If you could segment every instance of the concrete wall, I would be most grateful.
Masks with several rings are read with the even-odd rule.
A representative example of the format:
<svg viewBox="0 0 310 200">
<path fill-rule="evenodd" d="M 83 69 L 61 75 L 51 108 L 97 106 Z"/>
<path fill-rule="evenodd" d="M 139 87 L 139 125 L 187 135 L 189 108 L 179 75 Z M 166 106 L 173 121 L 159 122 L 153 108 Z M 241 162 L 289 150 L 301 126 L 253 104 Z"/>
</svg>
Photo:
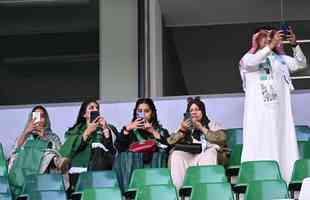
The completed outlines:
<svg viewBox="0 0 310 200">
<path fill-rule="evenodd" d="M 102 0 L 100 3 L 100 56 L 100 99 L 117 100 L 135 98 L 138 96 L 138 42 L 137 30 L 138 32 L 137 23 L 137 0 Z"/>
</svg>

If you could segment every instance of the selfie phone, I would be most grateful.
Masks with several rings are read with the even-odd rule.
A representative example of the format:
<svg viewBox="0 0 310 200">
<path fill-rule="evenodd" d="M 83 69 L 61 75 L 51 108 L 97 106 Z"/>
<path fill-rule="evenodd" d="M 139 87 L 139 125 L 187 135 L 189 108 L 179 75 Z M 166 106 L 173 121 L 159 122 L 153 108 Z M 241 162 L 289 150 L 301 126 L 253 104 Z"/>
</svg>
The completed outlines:
<svg viewBox="0 0 310 200">
<path fill-rule="evenodd" d="M 90 122 L 93 122 L 99 115 L 100 117 L 100 115 L 99 111 L 94 111 L 90 112 Z"/>
<path fill-rule="evenodd" d="M 287 23 L 288 22 L 282 22 L 281 26 L 280 27 L 280 28 L 285 36 L 289 35 L 289 27 Z"/>
<path fill-rule="evenodd" d="M 137 118 L 141 118 L 144 119 L 145 117 L 145 116 L 144 112 L 137 112 Z"/>
<path fill-rule="evenodd" d="M 32 115 L 32 119 L 34 119 L 34 123 L 36 123 L 40 122 L 40 112 L 33 112 Z"/>
<path fill-rule="evenodd" d="M 192 116 L 191 118 L 191 113 L 189 112 L 185 112 L 184 115 L 184 121 L 188 120 L 189 118 L 191 121 Z"/>
<path fill-rule="evenodd" d="M 189 126 L 193 127 L 192 117 L 190 112 L 185 112 L 184 115 L 184 121 L 188 120 L 189 118 L 191 125 Z"/>
</svg>

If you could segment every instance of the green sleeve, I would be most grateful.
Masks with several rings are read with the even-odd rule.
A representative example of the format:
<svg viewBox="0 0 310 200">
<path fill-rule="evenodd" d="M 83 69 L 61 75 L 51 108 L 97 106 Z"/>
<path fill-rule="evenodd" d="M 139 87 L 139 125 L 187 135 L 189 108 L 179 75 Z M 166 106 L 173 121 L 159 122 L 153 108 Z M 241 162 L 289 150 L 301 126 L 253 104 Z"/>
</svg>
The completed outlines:
<svg viewBox="0 0 310 200">
<path fill-rule="evenodd" d="M 66 140 L 62 147 L 61 147 L 59 151 L 62 156 L 70 158 L 73 158 L 77 152 L 80 146 L 82 141 L 82 137 L 83 131 L 82 131 L 77 127 L 70 130 L 70 129 L 67 131 L 65 135 L 67 135 Z"/>
</svg>

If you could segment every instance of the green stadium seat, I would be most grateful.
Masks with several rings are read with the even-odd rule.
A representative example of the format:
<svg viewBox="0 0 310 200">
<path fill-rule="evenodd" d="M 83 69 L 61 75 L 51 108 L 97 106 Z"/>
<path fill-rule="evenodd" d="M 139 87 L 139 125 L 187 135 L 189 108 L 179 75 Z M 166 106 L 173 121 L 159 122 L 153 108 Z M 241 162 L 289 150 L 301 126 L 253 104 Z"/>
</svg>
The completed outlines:
<svg viewBox="0 0 310 200">
<path fill-rule="evenodd" d="M 11 193 L 9 184 L 8 177 L 6 176 L 0 176 L 0 194 L 9 194 Z"/>
<path fill-rule="evenodd" d="M 250 183 L 249 183 L 245 196 L 244 200 L 265 200 L 280 199 L 284 199 L 289 198 L 289 195 L 287 189 L 286 183 L 282 180 L 271 180 L 267 181 L 254 181 Z"/>
<path fill-rule="evenodd" d="M 310 141 L 298 141 L 299 154 L 301 159 L 310 159 Z"/>
<path fill-rule="evenodd" d="M 310 140 L 310 127 L 305 125 L 297 125 L 295 126 L 296 136 L 298 141 L 305 141 Z"/>
<path fill-rule="evenodd" d="M 37 192 L 50 191 L 57 191 L 61 192 L 65 191 L 65 188 L 63 179 L 63 175 L 54 173 L 50 173 L 52 174 L 43 174 L 29 175 L 26 177 L 22 195 L 21 195 L 17 198 L 21 200 L 25 199 L 30 198 L 30 194 Z M 38 196 L 40 194 L 34 194 Z M 33 197 L 31 198 L 37 198 L 35 197 L 37 196 Z"/>
<path fill-rule="evenodd" d="M 151 185 L 153 186 L 148 185 L 150 186 L 145 186 L 139 189 L 135 198 L 135 200 L 156 200 L 160 199 L 165 200 L 178 200 L 178 196 L 175 187 L 172 185 Z"/>
<path fill-rule="evenodd" d="M 234 191 L 237 193 L 244 193 L 246 189 L 248 183 L 253 181 L 270 180 L 282 180 L 282 177 L 280 172 L 278 163 L 275 161 L 248 161 L 242 163 L 240 169 L 236 185 L 234 187 Z"/>
<path fill-rule="evenodd" d="M 122 197 L 120 189 L 116 187 L 112 187 L 108 188 L 89 188 L 84 190 L 82 196 L 82 200 L 101 200 L 105 199 L 110 200 L 122 200 Z"/>
<path fill-rule="evenodd" d="M 125 196 L 130 198 L 134 198 L 137 190 L 145 186 L 156 185 L 173 185 L 171 177 L 170 170 L 167 168 L 147 168 L 143 169 L 135 169 L 133 173 L 130 181 L 129 188 L 125 194 Z"/>
<path fill-rule="evenodd" d="M 67 197 L 65 191 L 35 191 L 28 195 L 28 199 L 26 200 L 67 200 Z"/>
<path fill-rule="evenodd" d="M 300 159 L 295 162 L 293 171 L 291 180 L 289 184 L 289 192 L 290 190 L 293 195 L 295 190 L 296 191 L 297 191 L 301 189 L 302 182 L 305 178 L 310 177 L 310 159 Z"/>
<path fill-rule="evenodd" d="M 10 195 L 12 194 L 4 194 L 0 193 L 0 199 L 3 200 L 13 200 L 12 196 Z"/>
<path fill-rule="evenodd" d="M 190 167 L 187 169 L 182 188 L 180 190 L 180 196 L 184 197 L 185 196 L 190 196 L 191 192 L 193 186 L 199 183 L 216 183 L 227 182 L 227 178 L 225 174 L 225 170 L 223 166 L 221 165 L 210 165 L 206 166 L 194 166 Z"/>
<path fill-rule="evenodd" d="M 227 137 L 228 147 L 232 149 L 234 145 L 239 144 L 243 144 L 243 129 L 241 128 L 234 128 L 230 129 L 226 129 L 225 132 L 227 133 Z"/>
<path fill-rule="evenodd" d="M 240 168 L 241 162 L 241 157 L 243 145 L 241 144 L 237 144 L 233 146 L 232 149 L 229 159 L 228 165 L 226 171 L 226 172 L 229 177 L 233 176 L 237 176 Z"/>
<path fill-rule="evenodd" d="M 8 174 L 8 170 L 7 163 L 4 153 L 3 148 L 1 142 L 0 145 L 0 176 L 7 176 Z"/>
<path fill-rule="evenodd" d="M 191 195 L 190 200 L 234 200 L 234 197 L 230 183 L 206 183 L 208 184 L 202 183 L 204 184 L 197 184 L 193 186 L 193 190 Z"/>
<path fill-rule="evenodd" d="M 118 187 L 118 183 L 116 175 L 114 171 L 87 171 L 89 172 L 84 172 L 79 175 L 78 181 L 75 188 L 75 192 L 72 194 L 72 198 L 75 199 L 80 199 L 83 191 L 86 189 L 91 188 L 101 188 L 114 187 Z"/>
</svg>

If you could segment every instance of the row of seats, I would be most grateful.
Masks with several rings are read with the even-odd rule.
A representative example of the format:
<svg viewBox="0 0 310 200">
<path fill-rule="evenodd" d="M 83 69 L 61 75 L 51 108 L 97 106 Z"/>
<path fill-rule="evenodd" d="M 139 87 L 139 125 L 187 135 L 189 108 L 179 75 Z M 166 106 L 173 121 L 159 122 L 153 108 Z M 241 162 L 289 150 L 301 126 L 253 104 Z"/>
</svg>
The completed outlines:
<svg viewBox="0 0 310 200">
<path fill-rule="evenodd" d="M 189 168 L 185 178 L 184 185 L 180 192 L 180 196 L 189 196 L 193 199 L 198 192 L 206 190 L 215 191 L 215 189 L 210 190 L 210 184 L 226 183 L 220 186 L 212 185 L 212 187 L 221 187 L 226 188 L 227 180 L 224 168 L 219 166 L 210 167 L 209 165 L 208 170 L 204 170 L 204 167 L 199 167 L 200 171 L 194 168 Z M 27 177 L 27 182 L 24 189 L 24 195 L 20 198 L 36 199 L 56 196 L 52 199 L 66 198 L 62 176 L 58 175 L 40 175 L 38 176 L 31 176 Z M 91 173 L 82 173 L 78 181 L 76 189 L 72 198 L 80 199 L 84 199 L 95 194 L 107 192 L 107 189 L 101 191 L 97 191 L 98 188 L 113 188 L 112 193 L 116 191 L 120 193 L 116 177 L 114 172 L 95 172 Z M 126 193 L 126 196 L 132 199 L 136 198 L 141 195 L 145 195 L 144 190 L 152 190 L 149 185 L 173 185 L 170 176 L 168 169 L 148 169 L 146 170 L 142 169 L 134 171 L 130 184 L 129 189 Z M 243 174 L 253 174 L 253 172 L 246 173 L 247 163 L 243 163 L 239 172 L 242 148 L 242 144 L 238 144 L 236 141 L 242 138 L 242 129 L 229 129 L 228 132 L 230 144 L 232 151 L 226 173 L 228 177 L 239 175 L 237 183 L 233 188 L 228 190 L 227 194 L 232 193 L 231 191 L 242 193 L 249 191 L 242 187 Z M 288 188 L 292 193 L 297 190 L 300 190 L 302 181 L 305 177 L 310 176 L 309 164 L 309 160 L 305 159 L 296 161 L 292 180 Z M 0 145 L 0 199 L 11 199 L 9 187 L 7 181 L 7 162 L 4 155 L 1 143 Z M 310 141 L 298 141 L 299 151 L 303 158 L 310 158 Z M 310 134 L 309 127 L 302 126 L 302 127 L 296 127 L 296 131 L 299 128 L 299 135 L 302 128 L 304 140 Z M 283 179 L 269 178 L 264 177 L 263 180 L 276 180 L 280 181 Z M 278 170 L 267 170 L 269 174 Z M 250 177 L 249 180 L 256 181 L 255 177 Z M 196 186 L 196 182 L 206 185 Z M 53 187 L 46 182 L 55 183 Z M 153 181 L 151 177 L 157 177 Z M 142 174 L 147 171 L 147 175 Z M 278 177 L 282 176 L 278 173 Z M 194 184 L 197 189 L 194 189 Z M 51 179 L 48 181 L 45 179 Z M 265 168 L 261 166 L 260 168 Z"/>
<path fill-rule="evenodd" d="M 236 144 L 242 144 L 243 142 L 243 129 L 241 128 L 233 128 L 231 129 L 227 129 L 225 130 L 227 134 L 228 138 L 228 146 L 231 147 L 235 145 Z M 296 125 L 295 128 L 296 133 L 296 137 L 298 141 L 309 141 L 310 139 L 310 127 L 305 125 Z"/>
<path fill-rule="evenodd" d="M 209 199 L 215 195 L 221 199 L 233 199 L 233 191 L 237 193 L 245 193 L 245 199 L 255 200 L 254 196 L 260 195 L 268 197 L 288 198 L 287 186 L 282 179 L 277 163 L 273 161 L 255 161 L 253 162 L 246 162 L 241 165 L 240 171 L 237 183 L 233 188 L 227 180 L 224 168 L 218 165 L 210 166 L 190 167 L 185 175 L 184 185 L 180 191 L 180 196 L 184 197 L 188 196 L 193 200 L 198 199 L 203 196 L 203 199 Z M 139 169 L 134 171 L 128 192 L 132 194 L 131 199 L 142 199 L 146 196 L 151 200 L 150 196 L 163 192 L 162 196 L 169 193 L 169 197 L 178 196 L 172 183 L 169 170 L 166 167 L 161 169 Z M 76 193 L 80 193 L 82 200 L 89 199 L 96 200 L 96 196 L 100 197 L 107 196 L 120 197 L 121 195 L 114 171 L 104 171 L 102 172 L 86 172 L 81 174 L 76 189 Z M 58 174 L 47 174 L 27 177 L 27 182 L 24 191 L 26 197 L 31 200 L 52 199 L 66 199 L 64 188 L 63 177 Z M 0 179 L 0 194 L 9 194 L 9 187 L 7 177 L 2 176 Z M 305 175 L 310 177 L 310 159 L 306 163 L 308 169 Z M 303 178 L 298 171 L 300 180 L 292 180 L 292 184 L 296 183 L 301 184 Z M 257 199 L 262 200 L 266 198 L 261 197 Z M 152 187 L 156 185 L 159 187 Z"/>
<path fill-rule="evenodd" d="M 196 199 L 195 197 L 201 196 L 201 192 L 212 196 L 212 194 L 223 195 L 230 198 L 233 193 L 245 193 L 246 197 L 251 196 L 258 191 L 262 191 L 262 196 L 265 190 L 267 195 L 283 194 L 280 198 L 289 197 L 288 189 L 285 183 L 282 179 L 278 164 L 274 161 L 254 161 L 242 163 L 236 185 L 232 188 L 226 176 L 224 167 L 218 165 L 210 166 L 204 166 L 190 167 L 187 171 L 183 186 L 180 191 L 180 196 L 184 197 L 188 195 L 192 199 Z M 136 198 L 146 186 L 159 185 L 168 185 L 172 187 L 172 185 L 169 169 L 139 169 L 134 171 L 126 196 L 132 199 Z M 117 187 L 117 182 L 115 177 L 114 181 L 104 181 L 106 175 L 114 172 L 94 172 L 81 174 L 77 188 L 77 192 L 81 192 L 88 188 L 88 189 L 100 187 L 96 181 L 84 181 L 89 179 L 94 180 L 94 177 L 98 177 L 102 181 L 103 187 Z M 310 160 L 307 159 L 296 161 L 295 165 L 293 177 L 289 187 L 294 189 L 297 183 L 300 187 L 303 179 L 306 177 L 310 177 Z M 114 175 L 109 174 L 109 177 L 113 177 Z M 87 176 L 93 178 L 86 178 Z M 216 191 L 223 191 L 221 192 L 214 192 Z M 274 188 L 280 188 L 277 190 Z"/>
<path fill-rule="evenodd" d="M 241 156 L 243 144 L 243 136 L 242 138 L 243 132 L 242 134 L 243 129 L 241 128 L 236 128 L 232 129 L 228 129 L 226 130 L 228 138 L 228 145 L 231 150 L 229 161 L 227 168 L 227 174 L 229 177 L 233 176 L 237 176 L 240 166 L 241 160 Z M 300 159 L 310 159 L 310 127 L 303 125 L 297 125 L 295 127 L 299 150 Z"/>
</svg>

